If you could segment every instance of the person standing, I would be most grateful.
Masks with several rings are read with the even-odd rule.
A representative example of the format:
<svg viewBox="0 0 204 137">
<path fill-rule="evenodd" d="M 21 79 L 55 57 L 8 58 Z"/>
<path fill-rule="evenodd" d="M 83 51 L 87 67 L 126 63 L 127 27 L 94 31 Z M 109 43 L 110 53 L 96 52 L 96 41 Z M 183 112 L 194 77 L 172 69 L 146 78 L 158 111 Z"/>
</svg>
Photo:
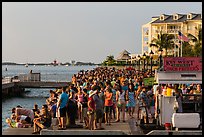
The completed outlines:
<svg viewBox="0 0 204 137">
<path fill-rule="evenodd" d="M 175 92 L 174 93 L 176 97 L 176 99 L 178 103 L 178 108 L 177 112 L 182 113 L 183 112 L 182 103 L 182 97 L 183 99 L 182 95 L 182 91 L 178 89 L 178 84 L 175 84 L 174 86 L 174 90 Z"/>
<path fill-rule="evenodd" d="M 148 113 L 149 103 L 145 87 L 143 87 L 141 92 L 140 93 L 138 97 L 139 99 L 139 107 L 140 113 L 141 115 L 140 116 L 142 117 L 141 120 L 144 116 L 144 119 L 145 123 L 149 123 L 148 117 Z"/>
<path fill-rule="evenodd" d="M 125 122 L 125 104 L 126 106 L 125 99 L 125 91 L 121 89 L 121 86 L 119 85 L 117 86 L 116 97 L 117 106 L 116 111 L 116 122 L 119 122 L 120 120 L 120 112 L 122 108 L 123 118 L 123 122 Z"/>
<path fill-rule="evenodd" d="M 135 100 L 135 96 L 136 98 L 134 90 L 134 85 L 131 83 L 129 83 L 128 88 L 127 97 L 128 95 L 127 99 L 128 98 L 127 104 L 129 115 L 131 118 L 134 118 L 133 113 L 134 115 L 136 103 Z"/>
<path fill-rule="evenodd" d="M 83 96 L 82 109 L 82 119 L 84 120 L 84 124 L 85 124 L 84 128 L 88 128 L 88 125 L 89 121 L 87 113 L 88 109 L 88 96 L 87 91 L 88 90 L 84 89 L 82 90 L 84 95 Z"/>
<path fill-rule="evenodd" d="M 94 129 L 99 129 L 103 129 L 102 126 L 103 112 L 104 114 L 103 109 L 103 102 L 101 98 L 99 96 L 100 87 L 95 87 L 97 88 L 92 89 L 97 93 L 93 95 L 93 98 L 96 104 L 96 111 L 94 119 L 94 127 L 95 125 Z M 97 128 L 97 122 L 99 122 L 99 127 Z"/>
<path fill-rule="evenodd" d="M 67 108 L 66 108 L 68 101 L 68 96 L 66 92 L 66 87 L 63 87 L 62 90 L 62 94 L 60 94 L 58 103 L 57 108 L 59 108 L 60 114 L 60 120 L 59 118 L 60 122 L 59 123 L 63 126 L 58 128 L 60 129 L 66 129 L 66 113 L 67 109 L 66 111 Z"/>
<path fill-rule="evenodd" d="M 83 98 L 84 95 L 81 88 L 82 87 L 78 87 L 78 92 L 76 96 L 77 98 L 78 112 L 78 116 L 80 123 L 83 123 L 82 112 L 82 104 L 83 100 L 84 96 Z"/>
<path fill-rule="evenodd" d="M 106 88 L 104 96 L 105 96 L 105 121 L 106 125 L 110 125 L 111 115 L 111 107 L 113 106 L 112 95 L 113 95 L 111 91 L 111 88 Z"/>
<path fill-rule="evenodd" d="M 92 89 L 89 93 L 88 104 L 88 112 L 87 112 L 89 119 L 89 124 L 88 128 L 89 126 L 89 130 L 94 130 L 94 122 L 93 124 L 94 120 L 94 114 L 96 109 L 95 102 L 93 98 L 93 96 L 95 93 Z"/>
</svg>

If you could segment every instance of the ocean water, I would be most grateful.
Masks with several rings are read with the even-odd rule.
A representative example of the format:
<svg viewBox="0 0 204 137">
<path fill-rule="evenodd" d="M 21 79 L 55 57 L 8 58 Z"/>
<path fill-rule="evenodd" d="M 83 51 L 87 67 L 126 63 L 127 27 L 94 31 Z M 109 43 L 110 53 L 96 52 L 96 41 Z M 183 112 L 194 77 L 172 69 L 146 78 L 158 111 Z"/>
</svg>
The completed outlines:
<svg viewBox="0 0 204 137">
<path fill-rule="evenodd" d="M 20 74 L 27 74 L 31 70 L 35 73 L 41 73 L 41 80 L 44 81 L 67 81 L 67 82 L 71 80 L 72 75 L 77 73 L 81 70 L 90 70 L 96 67 L 97 66 L 27 66 L 29 67 L 14 65 L 2 65 L 2 77 L 8 77 L 17 76 Z M 35 103 L 39 104 L 38 105 L 40 109 L 43 104 L 45 104 L 45 100 L 49 97 L 49 90 L 51 89 L 45 88 L 46 89 L 40 88 L 35 89 L 31 88 L 31 89 L 26 88 L 25 91 L 27 91 L 24 95 L 23 97 L 15 97 L 4 99 L 2 99 L 2 131 L 7 128 L 9 127 L 5 121 L 6 119 L 7 118 L 11 116 L 11 110 L 12 108 L 18 106 L 16 105 L 20 105 L 23 107 L 30 109 L 32 109 Z M 7 72 L 6 70 L 7 67 Z"/>
</svg>

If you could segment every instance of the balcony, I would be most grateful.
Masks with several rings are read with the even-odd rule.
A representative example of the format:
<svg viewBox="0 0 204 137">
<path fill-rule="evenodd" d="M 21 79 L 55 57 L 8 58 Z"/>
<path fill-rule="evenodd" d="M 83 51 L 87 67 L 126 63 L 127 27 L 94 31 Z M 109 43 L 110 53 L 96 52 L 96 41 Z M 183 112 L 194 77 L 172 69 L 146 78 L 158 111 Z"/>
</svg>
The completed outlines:
<svg viewBox="0 0 204 137">
<path fill-rule="evenodd" d="M 174 29 L 167 29 L 167 33 L 176 34 L 178 33 L 178 30 Z"/>
</svg>

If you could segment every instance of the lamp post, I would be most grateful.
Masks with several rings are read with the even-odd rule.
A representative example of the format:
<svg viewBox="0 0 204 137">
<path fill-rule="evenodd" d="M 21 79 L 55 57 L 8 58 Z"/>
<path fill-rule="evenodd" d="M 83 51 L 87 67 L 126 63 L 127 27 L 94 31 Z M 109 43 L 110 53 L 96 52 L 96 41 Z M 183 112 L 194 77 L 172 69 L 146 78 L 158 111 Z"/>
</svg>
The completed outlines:
<svg viewBox="0 0 204 137">
<path fill-rule="evenodd" d="M 145 70 L 145 64 L 146 54 L 144 52 L 143 56 L 144 62 L 144 72 Z"/>
<path fill-rule="evenodd" d="M 152 65 L 153 54 L 154 54 L 152 50 L 151 51 L 149 54 L 150 54 L 151 64 L 151 77 L 152 75 L 152 67 L 153 63 Z"/>
<path fill-rule="evenodd" d="M 162 66 L 162 51 L 163 51 L 160 47 L 159 51 L 159 55 L 160 65 L 160 69 Z"/>
<path fill-rule="evenodd" d="M 139 54 L 138 56 L 138 60 L 139 58 L 138 62 L 138 66 L 139 68 L 138 68 L 140 72 L 140 57 L 141 58 Z"/>
</svg>

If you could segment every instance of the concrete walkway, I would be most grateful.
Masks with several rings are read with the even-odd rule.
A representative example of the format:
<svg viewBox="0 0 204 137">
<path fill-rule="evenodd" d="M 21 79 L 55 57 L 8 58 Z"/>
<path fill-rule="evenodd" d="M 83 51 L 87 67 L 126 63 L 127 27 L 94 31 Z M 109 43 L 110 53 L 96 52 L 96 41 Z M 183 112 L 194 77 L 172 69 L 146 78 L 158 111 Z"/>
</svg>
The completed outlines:
<svg viewBox="0 0 204 137">
<path fill-rule="evenodd" d="M 103 126 L 104 130 L 90 130 L 82 128 L 69 128 L 65 130 L 57 130 L 57 126 L 52 129 L 54 130 L 48 129 L 43 129 L 40 134 L 43 135 L 144 135 L 143 131 L 140 128 L 140 127 L 135 126 L 135 119 L 133 118 L 127 118 L 129 117 L 127 113 L 126 114 L 126 122 L 122 122 L 122 120 L 119 122 L 115 122 L 114 118 L 111 122 L 111 125 L 104 125 L 106 124 L 102 123 L 102 128 Z M 5 135 L 32 135 L 33 129 L 34 128 L 9 128 L 5 130 L 4 130 L 2 134 Z M 79 123 L 78 119 L 77 121 L 76 119 L 76 124 L 78 125 L 82 125 L 85 123 Z M 135 117 L 137 116 L 133 116 Z"/>
</svg>

